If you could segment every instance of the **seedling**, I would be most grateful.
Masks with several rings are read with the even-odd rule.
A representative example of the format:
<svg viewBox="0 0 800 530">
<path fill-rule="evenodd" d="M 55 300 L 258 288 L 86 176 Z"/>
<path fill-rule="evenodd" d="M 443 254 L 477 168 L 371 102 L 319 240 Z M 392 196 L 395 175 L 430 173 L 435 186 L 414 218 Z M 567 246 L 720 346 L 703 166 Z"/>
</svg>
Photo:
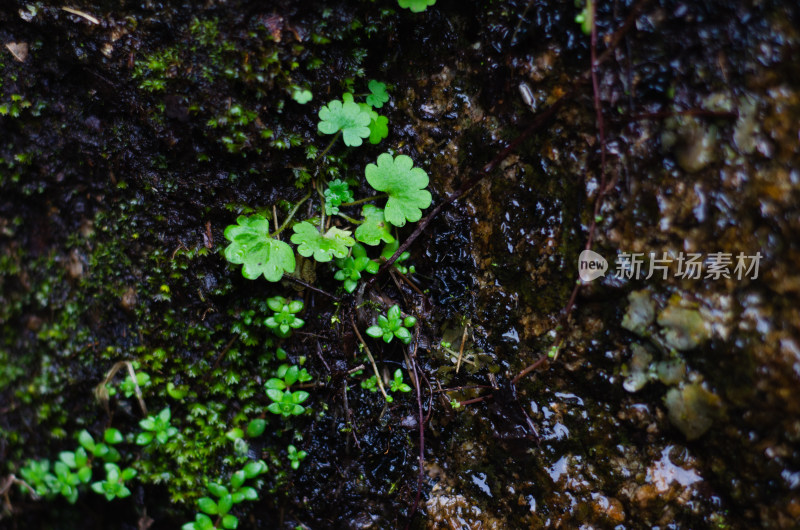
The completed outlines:
<svg viewBox="0 0 800 530">
<path fill-rule="evenodd" d="M 402 392 L 406 393 L 411 391 L 411 387 L 403 382 L 403 377 L 402 370 L 398 368 L 395 370 L 393 378 L 391 382 L 390 389 L 393 392 Z"/>
<path fill-rule="evenodd" d="M 267 396 L 274 402 L 268 406 L 268 410 L 275 414 L 279 414 L 285 417 L 302 414 L 306 409 L 300 404 L 304 402 L 310 397 L 308 392 L 300 390 L 292 391 L 290 387 L 297 382 L 306 382 L 312 379 L 305 368 L 301 370 L 297 365 L 289 366 L 284 364 L 280 366 L 276 373 L 277 377 L 269 379 L 265 384 Z"/>
<path fill-rule="evenodd" d="M 302 301 L 298 300 L 289 301 L 280 296 L 275 296 L 267 300 L 268 307 L 276 313 L 265 320 L 265 325 L 273 331 L 278 336 L 284 338 L 290 336 L 293 329 L 298 329 L 306 323 L 295 314 L 303 310 L 304 305 Z"/>
<path fill-rule="evenodd" d="M 226 248 L 224 252 L 225 257 L 230 263 L 243 265 L 242 273 L 245 278 L 255 279 L 263 274 L 268 281 L 277 282 L 282 278 L 284 272 L 291 273 L 295 271 L 295 257 L 291 247 L 287 243 L 271 237 L 269 233 L 270 228 L 269 221 L 262 215 L 256 215 L 249 217 L 241 216 L 237 218 L 237 224 L 228 226 L 223 234 L 231 242 Z"/>
<path fill-rule="evenodd" d="M 324 192 L 325 202 L 325 211 L 327 215 L 339 214 L 339 206 L 343 203 L 353 201 L 353 195 L 347 182 L 339 179 L 337 179 L 330 182 L 327 188 Z"/>
<path fill-rule="evenodd" d="M 195 521 L 183 525 L 181 530 L 210 530 L 216 528 L 234 529 L 238 527 L 238 518 L 229 513 L 233 506 L 247 500 L 253 501 L 258 500 L 258 493 L 255 488 L 244 485 L 246 480 L 254 478 L 267 471 L 267 466 L 262 460 L 249 463 L 231 475 L 230 479 L 226 485 L 214 482 L 208 482 L 208 490 L 215 499 L 209 496 L 203 497 L 198 500 L 198 507 L 202 513 L 196 514 Z M 216 516 L 216 522 L 209 517 Z"/>
<path fill-rule="evenodd" d="M 416 271 L 413 265 L 407 267 L 402 264 L 410 258 L 410 252 L 403 252 L 394 263 L 394 267 L 401 273 L 406 275 L 415 273 Z M 394 240 L 390 243 L 387 243 L 382 250 L 381 257 L 384 261 L 390 259 L 399 248 L 399 241 Z"/>
<path fill-rule="evenodd" d="M 367 328 L 366 333 L 370 336 L 376 338 L 382 338 L 384 342 L 389 343 L 396 337 L 406 344 L 410 343 L 412 336 L 408 328 L 414 327 L 417 318 L 410 316 L 403 318 L 400 309 L 399 305 L 395 304 L 388 311 L 386 315 L 378 315 L 378 324 Z"/>
<path fill-rule="evenodd" d="M 398 3 L 401 8 L 406 8 L 411 10 L 412 12 L 417 13 L 425 11 L 429 6 L 433 6 L 436 2 L 436 0 L 398 0 Z"/>
<path fill-rule="evenodd" d="M 325 234 L 320 233 L 316 227 L 307 221 L 303 221 L 293 226 L 294 233 L 291 238 L 292 243 L 298 244 L 298 253 L 305 257 L 312 257 L 319 262 L 330 262 L 334 257 L 341 258 L 347 256 L 350 247 L 355 244 L 355 240 L 350 236 L 350 232 L 332 226 Z"/>
<path fill-rule="evenodd" d="M 301 461 L 305 459 L 307 455 L 306 451 L 298 451 L 294 445 L 289 445 L 287 449 L 288 453 L 288 459 L 290 460 L 292 469 L 297 470 L 299 467 Z"/>
<path fill-rule="evenodd" d="M 299 87 L 294 87 L 292 94 L 292 98 L 299 104 L 304 104 L 311 100 L 313 96 L 311 91 L 307 89 L 303 89 Z"/>
<path fill-rule="evenodd" d="M 136 444 L 146 446 L 153 442 L 154 439 L 163 445 L 172 437 L 178 433 L 178 429 L 170 425 L 171 412 L 169 407 L 166 407 L 156 415 L 152 415 L 140 421 L 139 424 L 143 431 L 136 438 Z"/>
<path fill-rule="evenodd" d="M 105 496 L 108 501 L 112 500 L 116 498 L 124 498 L 130 496 L 131 492 L 125 485 L 124 482 L 133 478 L 137 474 L 136 470 L 129 468 L 122 470 L 115 463 L 107 463 L 104 465 L 106 472 L 106 479 L 103 481 L 99 481 L 92 484 L 91 489 L 97 493 Z"/>
<path fill-rule="evenodd" d="M 361 272 L 365 271 L 371 274 L 375 274 L 379 268 L 379 264 L 369 259 L 363 246 L 359 244 L 355 244 L 353 248 L 352 255 L 349 257 L 335 260 L 336 265 L 339 269 L 335 274 L 334 279 L 344 282 L 344 289 L 349 293 L 353 293 L 361 276 Z"/>
<path fill-rule="evenodd" d="M 95 458 L 99 458 L 106 462 L 117 462 L 121 458 L 120 454 L 113 446 L 123 441 L 123 437 L 119 430 L 112 428 L 108 428 L 104 433 L 104 439 L 105 443 L 96 443 L 88 431 L 84 430 L 79 433 L 78 438 L 79 444 Z"/>
<path fill-rule="evenodd" d="M 389 96 L 386 90 L 386 86 L 384 83 L 372 80 L 367 84 L 371 94 L 366 97 L 366 103 L 375 108 L 382 108 L 384 103 L 388 102 Z"/>
<path fill-rule="evenodd" d="M 432 200 L 430 192 L 425 189 L 429 181 L 428 175 L 423 169 L 413 167 L 413 160 L 404 154 L 393 158 L 391 154 L 385 153 L 378 156 L 377 164 L 368 164 L 365 169 L 365 175 L 369 184 L 378 191 L 386 192 L 389 197 L 384 210 L 384 218 L 390 223 L 401 228 L 408 221 L 415 222 L 421 220 L 421 210 L 429 207 Z"/>
<path fill-rule="evenodd" d="M 119 385 L 119 390 L 123 393 L 126 398 L 131 398 L 135 393 L 135 385 L 133 379 L 126 377 Z M 145 372 L 139 371 L 139 364 L 136 362 L 132 362 L 133 366 L 136 370 L 136 382 L 141 389 L 143 389 L 150 385 L 150 376 Z M 109 396 L 115 395 L 117 391 L 112 384 L 108 384 L 107 387 Z"/>
</svg>

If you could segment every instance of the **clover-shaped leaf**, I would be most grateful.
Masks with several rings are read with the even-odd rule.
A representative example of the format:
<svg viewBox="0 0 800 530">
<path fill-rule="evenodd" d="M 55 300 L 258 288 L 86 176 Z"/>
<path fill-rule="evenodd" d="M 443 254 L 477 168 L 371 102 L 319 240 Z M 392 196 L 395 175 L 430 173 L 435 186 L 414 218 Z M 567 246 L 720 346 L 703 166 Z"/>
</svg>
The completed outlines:
<svg viewBox="0 0 800 530">
<path fill-rule="evenodd" d="M 229 225 L 225 230 L 224 235 L 231 243 L 225 248 L 224 255 L 229 262 L 243 265 L 242 273 L 245 278 L 256 279 L 262 274 L 268 281 L 277 282 L 282 278 L 284 272 L 292 273 L 295 268 L 295 256 L 290 246 L 286 243 L 269 236 L 269 222 L 263 215 L 255 215 L 250 217 L 240 216 L 237 220 L 237 225 Z"/>
<path fill-rule="evenodd" d="M 311 100 L 313 96 L 312 92 L 307 89 L 303 89 L 299 87 L 294 87 L 292 94 L 292 98 L 299 104 L 304 104 Z"/>
<path fill-rule="evenodd" d="M 375 80 L 371 80 L 368 85 L 371 94 L 366 97 L 366 102 L 370 105 L 376 108 L 382 108 L 383 104 L 389 100 L 389 97 L 386 91 L 386 85 L 383 83 Z"/>
<path fill-rule="evenodd" d="M 349 202 L 353 200 L 353 195 L 346 181 L 337 179 L 330 182 L 327 188 L 324 192 L 325 202 L 325 212 L 329 215 L 339 213 L 339 206 L 345 202 Z"/>
<path fill-rule="evenodd" d="M 362 214 L 364 217 L 364 222 L 355 229 L 355 238 L 359 241 L 368 245 L 378 245 L 381 240 L 387 243 L 391 243 L 395 241 L 394 237 L 391 234 L 391 228 L 385 219 L 383 210 L 373 205 L 365 205 L 362 210 Z"/>
<path fill-rule="evenodd" d="M 343 258 L 347 255 L 349 247 L 355 245 L 355 240 L 350 236 L 350 232 L 332 226 L 324 235 L 319 232 L 316 227 L 307 221 L 302 221 L 293 227 L 294 233 L 291 238 L 292 242 L 298 245 L 298 253 L 305 257 L 312 257 L 319 262 L 329 262 L 334 257 Z"/>
<path fill-rule="evenodd" d="M 421 210 L 430 206 L 432 198 L 430 192 L 425 189 L 429 181 L 428 176 L 422 168 L 413 168 L 413 162 L 411 158 L 405 155 L 400 155 L 394 158 L 388 152 L 378 156 L 377 164 L 368 164 L 365 170 L 365 175 L 368 182 L 377 191 L 386 192 L 389 196 L 384 211 L 385 220 L 396 226 L 401 227 L 408 221 L 415 222 L 421 220 Z"/>
<path fill-rule="evenodd" d="M 371 136 L 369 127 L 371 115 L 358 104 L 351 101 L 332 100 L 327 106 L 323 106 L 318 113 L 320 120 L 318 127 L 319 132 L 325 134 L 334 134 L 341 130 L 343 135 L 344 143 L 349 146 L 358 146 L 362 145 L 362 139 Z"/>
<path fill-rule="evenodd" d="M 398 0 L 398 3 L 401 8 L 407 8 L 416 13 L 424 11 L 430 6 L 435 4 L 436 0 Z"/>
<path fill-rule="evenodd" d="M 388 118 L 380 115 L 373 110 L 370 110 L 370 114 L 371 120 L 369 126 L 370 133 L 369 138 L 369 142 L 372 144 L 377 144 L 384 138 L 388 137 Z"/>
</svg>

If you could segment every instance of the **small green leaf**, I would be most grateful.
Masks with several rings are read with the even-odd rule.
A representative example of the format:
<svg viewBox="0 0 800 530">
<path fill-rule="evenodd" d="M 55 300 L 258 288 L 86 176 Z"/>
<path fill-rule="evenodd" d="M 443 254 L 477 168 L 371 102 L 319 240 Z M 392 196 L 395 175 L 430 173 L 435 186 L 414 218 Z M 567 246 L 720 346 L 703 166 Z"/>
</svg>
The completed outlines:
<svg viewBox="0 0 800 530">
<path fill-rule="evenodd" d="M 233 441 L 240 439 L 244 437 L 244 431 L 239 428 L 235 428 L 227 432 L 225 436 L 230 440 Z"/>
<path fill-rule="evenodd" d="M 244 470 L 240 470 L 232 474 L 230 483 L 232 488 L 235 490 L 241 487 L 246 479 L 246 475 Z"/>
<path fill-rule="evenodd" d="M 305 257 L 312 257 L 319 262 L 329 262 L 333 257 L 344 258 L 348 253 L 348 249 L 355 244 L 355 240 L 350 236 L 350 232 L 332 226 L 324 235 L 319 232 L 316 227 L 307 221 L 303 221 L 293 226 L 294 233 L 291 238 L 292 243 L 298 244 L 298 253 Z"/>
<path fill-rule="evenodd" d="M 233 505 L 233 501 L 230 494 L 224 496 L 220 498 L 217 504 L 218 512 L 220 515 L 224 515 L 228 513 Z"/>
<path fill-rule="evenodd" d="M 411 10 L 412 12 L 417 13 L 425 11 L 429 6 L 433 6 L 436 2 L 436 0 L 398 0 L 398 3 L 401 8 L 406 8 Z"/>
<path fill-rule="evenodd" d="M 358 241 L 373 246 L 378 245 L 382 240 L 386 243 L 393 243 L 395 240 L 391 233 L 391 227 L 386 221 L 384 215 L 384 210 L 372 205 L 365 205 L 362 209 L 362 214 L 364 217 L 364 222 L 357 227 L 355 231 L 355 236 Z"/>
<path fill-rule="evenodd" d="M 383 335 L 383 331 L 381 327 L 377 325 L 373 325 L 366 330 L 367 335 L 368 335 L 374 338 L 379 338 Z"/>
<path fill-rule="evenodd" d="M 260 474 L 266 471 L 267 467 L 263 461 L 258 461 L 254 462 L 248 462 L 242 470 L 244 473 L 246 478 L 254 478 Z"/>
<path fill-rule="evenodd" d="M 67 465 L 68 467 L 73 468 L 77 468 L 74 452 L 61 452 L 59 455 L 59 459 Z"/>
<path fill-rule="evenodd" d="M 300 104 L 304 104 L 311 100 L 313 96 L 311 91 L 307 89 L 303 89 L 299 87 L 295 87 L 292 93 L 292 97 L 296 102 Z"/>
<path fill-rule="evenodd" d="M 386 90 L 386 86 L 384 83 L 372 80 L 367 84 L 371 94 L 366 97 L 366 102 L 370 105 L 376 108 L 381 108 L 385 102 L 388 102 L 389 96 Z"/>
<path fill-rule="evenodd" d="M 109 444 L 117 444 L 123 441 L 123 436 L 119 430 L 115 428 L 109 428 L 105 430 L 104 437 L 105 442 Z"/>
<path fill-rule="evenodd" d="M 222 520 L 222 524 L 223 528 L 228 529 L 236 529 L 238 526 L 238 518 L 233 515 L 229 514 L 224 516 Z"/>
<path fill-rule="evenodd" d="M 88 451 L 94 454 L 95 443 L 92 437 L 88 431 L 82 430 L 79 434 L 78 438 L 79 444 L 83 447 Z"/>
<path fill-rule="evenodd" d="M 259 214 L 250 217 L 240 216 L 237 220 L 237 225 L 229 225 L 226 229 L 224 235 L 231 242 L 226 248 L 224 252 L 226 258 L 230 263 L 243 265 L 242 273 L 245 278 L 255 279 L 263 274 L 268 281 L 277 282 L 282 278 L 284 271 L 288 273 L 294 272 L 296 264 L 294 254 L 290 246 L 285 242 L 269 237 L 270 224 L 268 220 Z"/>
<path fill-rule="evenodd" d="M 147 445 L 153 441 L 155 434 L 151 432 L 140 432 L 137 436 L 135 441 L 137 445 Z"/>
<path fill-rule="evenodd" d="M 349 146 L 361 146 L 363 138 L 369 137 L 370 133 L 368 126 L 370 122 L 370 114 L 362 109 L 358 104 L 351 101 L 343 102 L 339 100 L 333 100 L 327 106 L 323 106 L 318 113 L 320 120 L 318 127 L 319 132 L 323 134 L 334 134 L 341 130 L 345 144 Z"/>
<path fill-rule="evenodd" d="M 365 175 L 368 182 L 376 191 L 386 192 L 389 196 L 384 212 L 385 220 L 396 226 L 401 227 L 405 225 L 407 221 L 415 222 L 421 220 L 421 210 L 430 206 L 432 199 L 430 192 L 425 189 L 429 181 L 427 174 L 423 169 L 413 167 L 413 160 L 404 154 L 393 158 L 391 154 L 385 153 L 378 156 L 377 164 L 368 164 L 365 170 Z"/>
<path fill-rule="evenodd" d="M 266 425 L 266 420 L 258 418 L 258 419 L 251 420 L 248 424 L 246 431 L 248 437 L 252 438 L 260 436 L 264 432 Z"/>
<path fill-rule="evenodd" d="M 198 506 L 200 510 L 210 515 L 216 515 L 218 512 L 218 508 L 217 504 L 211 498 L 207 497 L 203 497 L 198 500 Z"/>
<path fill-rule="evenodd" d="M 227 489 L 223 486 L 217 483 L 211 482 L 208 485 L 208 489 L 215 497 L 219 498 L 224 496 L 229 493 Z"/>
</svg>

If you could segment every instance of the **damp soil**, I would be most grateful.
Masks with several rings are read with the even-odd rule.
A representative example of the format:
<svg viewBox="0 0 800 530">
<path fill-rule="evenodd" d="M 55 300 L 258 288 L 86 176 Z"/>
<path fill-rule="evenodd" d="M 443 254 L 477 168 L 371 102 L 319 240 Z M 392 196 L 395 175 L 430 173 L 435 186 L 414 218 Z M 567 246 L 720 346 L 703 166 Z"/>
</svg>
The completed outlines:
<svg viewBox="0 0 800 530">
<path fill-rule="evenodd" d="M 165 2 L 75 2 L 70 11 L 38 1 L 0 7 L 0 462 L 2 478 L 17 473 L 29 459 L 56 459 L 84 428 L 97 436 L 109 425 L 134 434 L 142 415 L 136 400 L 119 394 L 103 407 L 94 394 L 116 362 L 131 361 L 151 378 L 142 391 L 151 412 L 170 405 L 181 443 L 143 451 L 128 439 L 121 451 L 140 471 L 128 498 L 108 502 L 85 487 L 77 501 L 35 500 L 15 484 L 4 499 L 0 528 L 174 528 L 193 520 L 207 481 L 229 476 L 241 462 L 262 458 L 271 470 L 258 482 L 259 500 L 235 507 L 241 528 L 796 528 L 800 515 L 800 361 L 798 248 L 800 228 L 800 119 L 800 9 L 791 2 L 600 2 L 597 10 L 598 52 L 614 47 L 597 69 L 598 91 L 589 83 L 590 39 L 574 20 L 581 9 L 572 3 L 536 1 L 462 2 L 442 0 L 418 14 L 392 2 Z M 296 281 L 249 280 L 223 257 L 225 227 L 254 212 L 282 221 L 306 193 L 317 156 L 330 140 L 317 132 L 317 110 L 346 91 L 363 94 L 371 78 L 387 83 L 389 135 L 377 145 L 331 147 L 321 179 L 349 178 L 360 197 L 369 195 L 363 169 L 385 151 L 409 156 L 429 174 L 434 207 L 456 192 L 562 96 L 569 100 L 468 193 L 443 210 L 409 247 L 410 283 L 395 271 L 348 295 L 329 264 L 300 260 Z M 375 317 L 371 307 L 394 303 L 419 319 L 411 347 L 366 340 L 387 383 L 398 367 L 413 387 L 409 354 L 417 359 L 422 419 L 414 390 L 389 403 L 360 383 L 372 374 L 350 320 L 363 332 Z M 269 413 L 263 385 L 278 369 L 277 348 L 313 376 L 307 413 L 287 420 Z M 277 295 L 304 300 L 304 328 L 279 341 L 263 324 L 267 298 Z M 677 256 L 691 253 L 731 255 L 729 275 L 677 276 Z M 606 275 L 580 287 L 568 319 L 564 318 L 590 232 L 592 249 L 610 261 Z M 674 259 L 669 274 L 617 274 L 615 259 L 627 252 L 651 258 Z M 266 433 L 237 446 L 224 434 L 258 416 L 267 420 Z M 734 268 L 737 254 L 760 255 L 759 271 L 737 278 Z M 289 443 L 309 454 L 296 471 L 286 458 Z M 303 105 L 291 97 L 296 87 L 310 89 L 314 99 Z M 302 216 L 318 216 L 316 196 L 298 210 Z M 424 463 L 420 474 L 420 418 L 424 425 Z M 402 242 L 414 231 L 411 223 L 397 233 Z M 523 368 L 543 359 L 538 368 L 517 379 Z M 600 134 L 595 104 L 602 108 L 604 127 Z"/>
</svg>

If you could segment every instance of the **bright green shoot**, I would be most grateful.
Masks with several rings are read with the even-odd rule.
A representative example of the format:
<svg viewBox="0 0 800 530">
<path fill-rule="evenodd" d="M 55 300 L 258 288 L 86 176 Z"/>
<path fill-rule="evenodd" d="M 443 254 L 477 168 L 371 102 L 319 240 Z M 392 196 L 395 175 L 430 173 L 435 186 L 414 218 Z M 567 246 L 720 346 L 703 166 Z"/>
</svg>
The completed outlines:
<svg viewBox="0 0 800 530">
<path fill-rule="evenodd" d="M 297 470 L 299 467 L 301 461 L 305 459 L 307 455 L 306 451 L 298 451 L 294 445 L 289 445 L 287 449 L 288 454 L 287 456 L 290 461 L 292 469 Z"/>
<path fill-rule="evenodd" d="M 143 431 L 139 433 L 136 439 L 136 444 L 145 446 L 151 443 L 155 440 L 162 444 L 166 443 L 169 439 L 178 433 L 178 429 L 170 425 L 171 412 L 169 407 L 166 407 L 156 415 L 152 415 L 140 421 L 139 424 Z"/>
<path fill-rule="evenodd" d="M 270 412 L 281 415 L 285 417 L 302 414 L 305 410 L 302 404 L 308 399 L 309 393 L 301 390 L 295 391 L 291 391 L 291 386 L 297 382 L 306 382 L 312 379 L 306 369 L 301 369 L 296 365 L 291 366 L 287 365 L 281 365 L 276 373 L 277 377 L 269 379 L 265 384 L 267 396 L 274 402 L 267 407 Z"/>
<path fill-rule="evenodd" d="M 375 274 L 379 268 L 379 264 L 368 257 L 365 248 L 361 245 L 357 243 L 353 246 L 352 256 L 345 258 L 337 259 L 335 263 L 339 270 L 335 274 L 334 279 L 344 282 L 344 288 L 346 292 L 353 293 L 361 276 L 361 272 L 365 271 L 371 274 Z"/>
<path fill-rule="evenodd" d="M 396 337 L 406 344 L 410 343 L 412 336 L 409 329 L 415 325 L 416 321 L 415 317 L 409 316 L 404 318 L 402 317 L 399 305 L 396 304 L 389 309 L 386 315 L 378 315 L 378 324 L 370 327 L 365 332 L 373 338 L 382 338 L 384 342 L 389 343 Z"/>
<path fill-rule="evenodd" d="M 99 481 L 92 484 L 92 490 L 99 494 L 104 495 L 108 501 L 118 498 L 124 498 L 130 496 L 131 492 L 125 485 L 124 482 L 131 479 L 136 476 L 136 470 L 129 468 L 122 470 L 115 463 L 107 463 L 104 465 L 106 472 L 106 479 L 103 481 Z"/>
<path fill-rule="evenodd" d="M 305 257 L 312 257 L 319 262 L 330 262 L 334 257 L 343 258 L 347 256 L 350 247 L 355 244 L 355 240 L 350 236 L 350 232 L 334 227 L 329 228 L 325 234 L 320 233 L 316 227 L 305 220 L 293 226 L 294 233 L 291 238 L 292 243 L 298 244 L 298 253 Z"/>
<path fill-rule="evenodd" d="M 406 8 L 411 10 L 412 12 L 417 13 L 425 11 L 429 6 L 433 6 L 436 2 L 436 0 L 398 0 L 398 3 L 401 8 Z"/>
<path fill-rule="evenodd" d="M 303 302 L 299 300 L 290 301 L 280 296 L 276 296 L 267 299 L 267 305 L 275 314 L 265 320 L 265 325 L 273 331 L 278 336 L 284 338 L 290 336 L 293 329 L 297 329 L 301 327 L 306 323 L 295 315 L 302 310 L 304 306 Z"/>
</svg>

